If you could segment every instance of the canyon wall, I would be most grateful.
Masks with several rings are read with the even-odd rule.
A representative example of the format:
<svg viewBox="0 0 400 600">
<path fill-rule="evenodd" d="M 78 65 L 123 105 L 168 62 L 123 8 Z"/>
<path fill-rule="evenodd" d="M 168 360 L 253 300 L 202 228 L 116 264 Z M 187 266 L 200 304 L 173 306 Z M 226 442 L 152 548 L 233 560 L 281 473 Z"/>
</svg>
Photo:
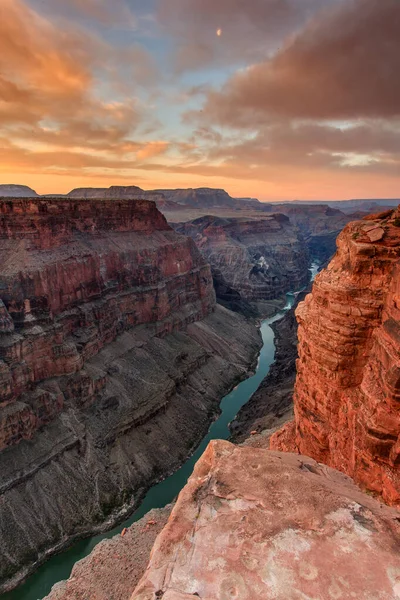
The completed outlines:
<svg viewBox="0 0 400 600">
<path fill-rule="evenodd" d="M 267 212 L 278 212 L 284 214 L 289 217 L 291 223 L 296 226 L 306 242 L 312 260 L 317 261 L 322 264 L 331 259 L 336 250 L 336 241 L 337 237 L 342 230 L 350 221 L 354 220 L 352 216 L 345 214 L 341 211 L 325 205 L 301 204 L 286 203 L 286 204 L 271 205 L 263 204 L 263 210 Z"/>
<path fill-rule="evenodd" d="M 287 425 L 272 438 L 271 448 L 300 452 L 347 473 L 366 489 L 380 496 L 389 504 L 400 507 L 400 260 L 400 212 L 396 209 L 349 224 L 338 238 L 338 251 L 328 267 L 317 276 L 311 293 L 296 311 L 299 324 L 299 355 L 295 388 L 295 421 Z"/>
<path fill-rule="evenodd" d="M 307 249 L 302 238 L 284 215 L 276 214 L 258 219 L 230 218 L 207 216 L 174 226 L 177 231 L 193 238 L 197 246 L 211 266 L 218 300 L 223 304 L 234 310 L 265 314 L 266 305 L 271 312 L 271 306 L 264 302 L 283 298 L 286 291 L 299 289 L 309 281 L 308 263 L 309 259 Z"/>
<path fill-rule="evenodd" d="M 62 548 L 76 538 L 110 525 L 131 511 L 152 483 L 178 466 L 201 438 L 219 407 L 219 400 L 235 382 L 244 377 L 261 344 L 257 329 L 243 319 L 216 305 L 210 270 L 192 240 L 174 233 L 153 202 L 120 200 L 0 199 L 0 534 L 1 538 L 0 591 L 8 588 L 54 550 Z"/>
</svg>

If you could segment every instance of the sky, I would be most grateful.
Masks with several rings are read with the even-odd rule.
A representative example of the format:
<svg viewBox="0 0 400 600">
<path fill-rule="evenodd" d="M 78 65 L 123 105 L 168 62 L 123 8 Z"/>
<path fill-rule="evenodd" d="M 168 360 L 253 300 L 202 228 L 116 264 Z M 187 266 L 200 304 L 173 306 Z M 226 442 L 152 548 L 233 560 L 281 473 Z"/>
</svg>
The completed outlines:
<svg viewBox="0 0 400 600">
<path fill-rule="evenodd" d="M 107 187 L 111 185 L 137 185 L 146 189 L 192 187 L 223 187 L 233 196 L 268 200 L 400 197 L 400 0 L 0 0 L 0 183 L 28 184 L 39 193 L 65 193 L 75 187 Z"/>
</svg>

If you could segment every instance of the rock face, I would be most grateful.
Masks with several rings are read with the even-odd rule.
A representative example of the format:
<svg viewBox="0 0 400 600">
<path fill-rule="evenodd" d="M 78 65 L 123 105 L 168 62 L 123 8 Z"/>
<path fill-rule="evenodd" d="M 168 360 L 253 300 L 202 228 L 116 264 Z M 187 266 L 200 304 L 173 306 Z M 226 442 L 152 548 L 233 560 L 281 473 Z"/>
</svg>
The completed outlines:
<svg viewBox="0 0 400 600">
<path fill-rule="evenodd" d="M 347 473 L 369 491 L 381 495 L 388 504 L 400 506 L 400 285 L 400 212 L 396 210 L 370 217 L 366 220 L 350 223 L 339 237 L 337 253 L 327 269 L 317 276 L 312 292 L 296 311 L 299 324 L 299 356 L 294 399 L 295 403 L 295 420 L 272 438 L 272 448 L 296 450 Z"/>
<path fill-rule="evenodd" d="M 147 566 L 151 550 L 158 535 L 166 524 L 172 509 L 172 504 L 164 508 L 150 511 L 147 515 L 120 534 L 97 544 L 89 556 L 76 563 L 68 580 L 56 584 L 49 595 L 43 600 L 129 600 L 132 590 L 140 580 Z"/>
<path fill-rule="evenodd" d="M 173 232 L 153 202 L 139 201 L 13 199 L 0 201 L 0 289 L 2 302 L 0 306 L 0 535 L 1 539 L 0 590 L 13 583 L 4 580 L 24 574 L 49 551 L 63 547 L 73 539 L 112 524 L 134 507 L 150 484 L 179 465 L 208 428 L 210 420 L 218 411 L 219 399 L 245 374 L 261 344 L 256 328 L 239 317 L 216 306 L 210 270 L 192 240 Z"/>
<path fill-rule="evenodd" d="M 263 211 L 270 211 L 279 212 L 288 216 L 292 224 L 298 227 L 308 247 L 312 259 L 317 261 L 323 263 L 331 259 L 336 250 L 336 241 L 337 237 L 342 230 L 353 218 L 337 209 L 322 205 L 295 204 L 287 203 L 288 204 L 270 205 L 263 205 Z"/>
<path fill-rule="evenodd" d="M 33 189 L 29 187 L 24 185 L 8 184 L 0 184 L 0 197 L 11 197 L 15 198 L 20 197 L 38 197 L 38 195 Z"/>
<path fill-rule="evenodd" d="M 174 226 L 177 231 L 193 238 L 197 246 L 211 266 L 218 300 L 229 308 L 246 312 L 248 303 L 253 304 L 253 309 L 265 301 L 281 298 L 287 291 L 301 288 L 309 280 L 308 263 L 308 254 L 305 244 L 287 217 L 278 214 L 256 220 L 236 218 L 203 217 L 187 223 L 182 223 Z"/>
<path fill-rule="evenodd" d="M 223 441 L 212 442 L 196 466 L 194 473 L 180 495 L 168 523 L 156 541 L 149 565 L 131 600 L 186 600 L 198 598 L 205 600 L 294 600 L 305 598 L 369 600 L 373 598 L 391 600 L 400 599 L 400 525 L 397 511 L 383 506 L 358 490 L 351 480 L 341 473 L 320 465 L 310 458 L 250 448 L 240 448 Z"/>
</svg>

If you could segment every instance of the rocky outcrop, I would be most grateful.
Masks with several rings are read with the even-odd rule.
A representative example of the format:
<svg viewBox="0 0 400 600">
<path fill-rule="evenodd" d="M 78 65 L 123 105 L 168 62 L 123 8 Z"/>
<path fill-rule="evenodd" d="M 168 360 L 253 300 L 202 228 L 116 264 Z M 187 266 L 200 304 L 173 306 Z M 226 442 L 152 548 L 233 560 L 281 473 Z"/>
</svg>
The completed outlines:
<svg viewBox="0 0 400 600">
<path fill-rule="evenodd" d="M 43 600 L 128 600 L 143 574 L 147 566 L 151 550 L 157 537 L 167 523 L 172 509 L 172 504 L 164 508 L 151 511 L 139 521 L 112 538 L 104 540 L 95 546 L 90 555 L 76 563 L 68 580 L 56 584 L 49 595 Z"/>
<path fill-rule="evenodd" d="M 8 184 L 0 184 L 0 197 L 11 197 L 15 198 L 20 197 L 38 197 L 38 195 L 33 189 L 29 187 L 24 185 Z"/>
<path fill-rule="evenodd" d="M 210 270 L 192 240 L 174 233 L 152 201 L 17 199 L 0 201 L 0 294 L 0 528 L 1 544 L 0 579 L 4 590 L 50 553 L 69 544 L 71 540 L 110 525 L 133 509 L 151 484 L 177 467 L 203 436 L 218 408 L 220 398 L 239 380 L 244 377 L 259 348 L 261 339 L 255 327 L 236 315 L 216 306 Z"/>
<path fill-rule="evenodd" d="M 400 525 L 397 511 L 383 506 L 358 490 L 348 477 L 305 457 L 234 446 L 226 442 L 211 442 L 181 494 L 166 526 L 155 543 L 147 570 L 132 596 L 132 600 L 186 600 L 198 598 L 205 600 L 296 600 L 300 598 L 348 599 L 369 600 L 373 597 L 388 600 L 400 599 L 400 556 L 398 550 L 400 539 Z"/>
<path fill-rule="evenodd" d="M 317 276 L 312 292 L 296 311 L 299 324 L 299 355 L 295 393 L 295 420 L 272 438 L 272 448 L 296 450 L 349 474 L 366 489 L 381 496 L 389 504 L 400 506 L 400 326 L 400 212 L 396 210 L 370 217 L 366 220 L 350 223 L 339 237 L 337 253 L 327 269 Z"/>
<path fill-rule="evenodd" d="M 286 216 L 277 214 L 258 219 L 227 218 L 208 216 L 174 226 L 177 231 L 193 238 L 197 246 L 211 266 L 218 300 L 229 308 L 249 313 L 250 308 L 262 314 L 276 311 L 276 304 L 271 306 L 268 301 L 282 298 L 287 291 L 299 289 L 309 281 L 308 262 L 308 254 L 305 244 Z"/>
</svg>

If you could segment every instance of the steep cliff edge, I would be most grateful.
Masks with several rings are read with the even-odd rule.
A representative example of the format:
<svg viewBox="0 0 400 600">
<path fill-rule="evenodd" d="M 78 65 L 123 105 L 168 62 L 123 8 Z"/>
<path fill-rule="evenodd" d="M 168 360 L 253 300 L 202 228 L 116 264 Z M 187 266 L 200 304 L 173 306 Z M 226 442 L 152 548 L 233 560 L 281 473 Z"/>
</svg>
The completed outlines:
<svg viewBox="0 0 400 600">
<path fill-rule="evenodd" d="M 276 303 L 271 305 L 271 300 L 282 299 L 287 291 L 301 288 L 309 279 L 308 265 L 309 259 L 307 249 L 303 241 L 286 216 L 278 214 L 256 220 L 241 218 L 228 218 L 209 216 L 200 218 L 190 222 L 174 225 L 175 230 L 193 238 L 197 246 L 211 266 L 217 297 L 220 303 L 233 310 L 246 313 L 272 314 L 276 309 Z"/>
<path fill-rule="evenodd" d="M 250 448 L 240 448 L 223 441 L 213 441 L 197 463 L 194 473 L 181 493 L 166 526 L 155 542 L 148 567 L 130 600 L 194 600 L 198 598 L 205 600 L 291 600 L 314 598 L 322 599 L 395 600 L 400 598 L 400 557 L 398 550 L 400 539 L 398 512 L 379 503 L 361 492 L 348 477 L 305 457 Z"/>
<path fill-rule="evenodd" d="M 299 324 L 299 356 L 295 389 L 295 421 L 276 434 L 271 441 L 272 449 L 296 450 L 349 474 L 366 489 L 382 496 L 387 504 L 400 505 L 400 252 L 400 213 L 398 209 L 349 224 L 338 238 L 338 251 L 328 267 L 317 276 L 311 293 L 296 311 Z"/>
<path fill-rule="evenodd" d="M 0 463 L 0 534 L 1 538 L 0 591 L 8 588 L 48 555 L 74 539 L 110 525 L 132 509 L 152 483 L 178 466 L 202 437 L 218 408 L 220 399 L 236 381 L 245 376 L 261 344 L 256 328 L 236 315 L 216 306 L 210 269 L 191 240 L 173 232 L 153 202 L 141 201 L 6 199 L 0 200 Z"/>
</svg>

